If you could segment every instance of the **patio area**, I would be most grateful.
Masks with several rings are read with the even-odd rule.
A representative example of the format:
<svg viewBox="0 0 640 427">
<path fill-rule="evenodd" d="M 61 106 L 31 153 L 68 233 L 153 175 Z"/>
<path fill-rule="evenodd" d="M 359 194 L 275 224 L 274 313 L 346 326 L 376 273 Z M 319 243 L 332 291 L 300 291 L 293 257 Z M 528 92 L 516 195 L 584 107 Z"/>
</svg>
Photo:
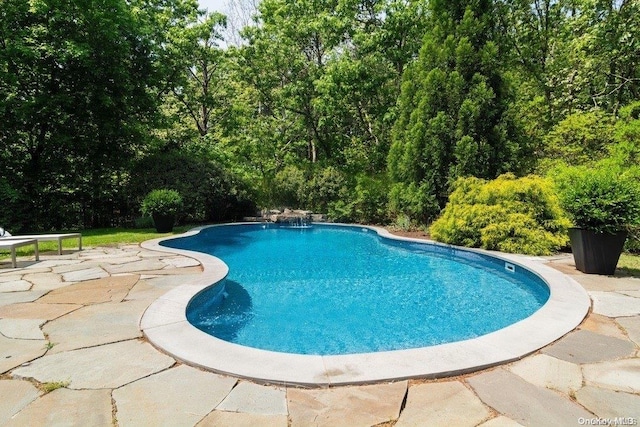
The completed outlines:
<svg viewBox="0 0 640 427">
<path fill-rule="evenodd" d="M 574 269 L 570 255 L 538 259 L 571 276 L 587 290 L 593 302 L 592 311 L 579 328 L 558 341 L 516 362 L 458 377 L 435 380 L 412 380 L 381 384 L 315 389 L 262 385 L 201 370 L 180 363 L 147 343 L 138 324 L 147 307 L 166 292 L 199 276 L 203 268 L 192 258 L 147 250 L 135 245 L 100 247 L 66 254 L 40 253 L 40 263 L 26 257 L 18 258 L 18 268 L 12 268 L 6 259 L 0 266 L 0 397 L 0 425 L 183 426 L 367 426 L 382 425 L 413 426 L 453 425 L 460 426 L 587 425 L 603 419 L 626 421 L 633 426 L 640 418 L 640 278 L 585 275 Z"/>
</svg>

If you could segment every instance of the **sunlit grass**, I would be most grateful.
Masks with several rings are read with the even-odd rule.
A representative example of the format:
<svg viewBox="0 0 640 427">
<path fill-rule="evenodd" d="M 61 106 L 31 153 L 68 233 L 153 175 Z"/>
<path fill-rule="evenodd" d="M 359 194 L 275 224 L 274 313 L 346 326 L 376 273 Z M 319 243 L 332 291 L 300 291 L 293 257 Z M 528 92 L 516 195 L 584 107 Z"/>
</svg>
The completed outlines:
<svg viewBox="0 0 640 427">
<path fill-rule="evenodd" d="M 635 254 L 623 253 L 620 258 L 618 263 L 618 267 L 624 274 L 632 276 L 640 277 L 640 255 Z"/>
<path fill-rule="evenodd" d="M 192 228 L 192 225 L 174 227 L 173 233 L 158 233 L 152 228 L 139 229 L 117 228 L 90 229 L 81 231 L 82 237 L 83 248 L 102 246 L 113 246 L 121 244 L 138 244 L 144 241 L 148 240 L 182 233 Z M 57 242 L 43 242 L 38 245 L 40 253 L 51 251 L 57 251 Z M 17 256 L 24 256 L 33 255 L 34 251 L 33 246 L 28 246 L 17 249 Z M 63 241 L 63 249 L 77 249 L 78 239 L 68 239 Z M 0 259 L 8 258 L 10 255 L 10 251 L 0 250 Z"/>
</svg>

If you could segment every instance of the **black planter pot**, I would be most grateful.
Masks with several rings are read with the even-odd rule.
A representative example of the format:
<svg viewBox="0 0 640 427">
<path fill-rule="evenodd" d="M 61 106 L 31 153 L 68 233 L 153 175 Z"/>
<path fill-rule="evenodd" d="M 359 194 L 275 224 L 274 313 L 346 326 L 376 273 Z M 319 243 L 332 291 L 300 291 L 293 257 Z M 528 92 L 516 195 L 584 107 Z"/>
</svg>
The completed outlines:
<svg viewBox="0 0 640 427">
<path fill-rule="evenodd" d="M 625 242 L 627 235 L 627 231 L 622 231 L 615 234 L 603 233 L 598 233 L 588 230 L 577 228 L 569 228 L 569 234 L 572 250 L 577 270 L 585 273 L 592 274 L 613 275 Z"/>
<path fill-rule="evenodd" d="M 173 229 L 175 221 L 175 215 L 166 215 L 154 214 L 152 216 L 157 233 L 164 233 L 171 232 Z"/>
</svg>

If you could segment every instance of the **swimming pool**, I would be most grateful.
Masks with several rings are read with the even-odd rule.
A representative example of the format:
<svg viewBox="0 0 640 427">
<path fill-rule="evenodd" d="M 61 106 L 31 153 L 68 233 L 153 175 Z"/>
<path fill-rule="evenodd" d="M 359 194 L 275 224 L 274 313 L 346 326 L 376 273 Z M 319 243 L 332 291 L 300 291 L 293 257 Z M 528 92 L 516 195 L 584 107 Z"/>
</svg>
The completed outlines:
<svg viewBox="0 0 640 427">
<path fill-rule="evenodd" d="M 279 352 L 322 355 L 364 353 L 423 347 L 474 338 L 505 327 L 529 316 L 547 301 L 550 290 L 539 277 L 523 269 L 488 256 L 439 246 L 389 240 L 366 228 L 323 225 L 302 228 L 255 224 L 207 228 L 197 235 L 163 242 L 166 247 L 202 252 L 221 258 L 229 267 L 229 273 L 222 286 L 209 288 L 191 301 L 187 310 L 187 319 L 197 328 L 209 334 L 232 343 Z"/>
<path fill-rule="evenodd" d="M 374 227 L 314 226 L 312 230 L 283 230 L 261 225 L 237 224 L 197 228 L 177 239 L 160 239 L 142 243 L 145 248 L 186 255 L 198 259 L 203 265 L 203 274 L 170 291 L 152 303 L 141 319 L 140 328 L 152 344 L 184 362 L 218 372 L 270 383 L 296 384 L 308 386 L 369 383 L 394 379 L 439 377 L 469 372 L 520 358 L 559 338 L 579 325 L 589 309 L 590 301 L 584 289 L 568 277 L 544 265 L 545 260 L 508 254 L 491 253 L 392 236 L 386 230 Z M 323 248 L 306 241 L 300 253 L 281 243 L 275 252 L 294 259 L 299 271 L 313 275 L 319 259 L 331 252 L 356 263 L 365 263 L 364 273 L 347 280 L 358 290 L 355 297 L 342 297 L 346 278 L 335 274 L 315 295 L 320 298 L 339 296 L 332 304 L 353 317 L 366 319 L 367 327 L 395 309 L 404 316 L 418 312 L 432 292 L 414 294 L 430 287 L 405 274 L 412 272 L 423 273 L 427 264 L 441 278 L 445 269 L 437 267 L 452 257 L 459 264 L 452 276 L 460 278 L 460 272 L 491 272 L 491 279 L 475 279 L 463 286 L 457 280 L 445 290 L 451 297 L 448 303 L 439 303 L 445 310 L 426 323 L 430 311 L 416 316 L 428 325 L 439 325 L 438 330 L 456 322 L 440 322 L 436 317 L 452 319 L 461 311 L 474 312 L 477 319 L 489 318 L 494 309 L 493 300 L 505 300 L 507 307 L 520 304 L 525 298 L 530 300 L 532 314 L 521 313 L 509 318 L 504 327 L 492 320 L 490 329 L 466 331 L 467 337 L 444 338 L 432 335 L 425 344 L 405 335 L 416 326 L 392 328 L 401 331 L 401 346 L 375 343 L 378 347 L 344 349 L 355 340 L 330 344 L 336 348 L 323 349 L 293 348 L 297 353 L 278 351 L 264 343 L 239 344 L 229 338 L 242 336 L 256 315 L 255 306 L 262 297 L 252 296 L 248 276 L 235 276 L 233 256 L 251 247 L 252 257 L 264 264 L 275 264 L 271 254 L 254 246 L 257 232 L 268 239 L 282 233 L 308 240 L 326 228 L 364 240 L 367 249 L 361 260 L 348 244 L 333 244 Z M 187 317 L 187 306 L 196 307 L 199 299 L 210 300 L 213 294 L 219 299 L 213 305 L 214 317 L 227 316 L 225 340 L 210 335 L 192 325 Z M 384 256 L 374 263 L 376 251 L 388 252 L 402 259 L 417 257 L 424 261 L 417 269 L 401 262 L 398 268 L 386 269 L 397 276 L 372 284 L 366 282 L 372 272 L 381 269 L 380 265 L 391 262 Z M 469 288 L 504 280 L 517 290 L 513 296 L 506 298 L 492 296 L 490 303 L 483 291 L 475 302 L 459 305 Z M 377 306 L 358 312 L 362 296 L 375 293 L 382 296 Z M 223 252 L 214 252 L 216 256 L 192 251 L 207 240 Z M 308 309 L 304 315 L 288 319 L 283 325 L 302 323 L 300 319 L 317 319 L 331 316 L 312 314 Z M 290 284 L 293 293 L 302 286 L 289 283 L 297 275 L 286 269 L 286 277 L 268 279 Z M 396 290 L 408 287 L 413 288 L 414 298 L 393 295 Z M 281 290 L 273 292 L 266 287 L 262 290 L 277 302 L 283 299 Z M 334 260 L 327 263 L 336 271 L 343 271 L 344 262 Z M 242 302 L 236 308 L 224 306 L 238 296 Z M 199 317 L 202 313 L 190 310 L 189 318 Z M 349 321 L 333 321 L 345 327 Z M 359 333 L 345 336 L 367 335 L 358 328 Z M 223 302 L 224 288 L 229 295 Z"/>
</svg>

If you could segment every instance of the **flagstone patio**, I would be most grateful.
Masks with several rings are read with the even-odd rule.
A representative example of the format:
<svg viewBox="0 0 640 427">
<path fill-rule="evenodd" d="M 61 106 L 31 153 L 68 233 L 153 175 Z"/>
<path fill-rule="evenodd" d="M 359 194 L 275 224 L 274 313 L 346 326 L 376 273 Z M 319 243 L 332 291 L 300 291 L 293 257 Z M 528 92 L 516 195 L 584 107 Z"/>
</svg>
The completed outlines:
<svg viewBox="0 0 640 427">
<path fill-rule="evenodd" d="M 316 389 L 260 385 L 183 365 L 146 343 L 138 324 L 146 308 L 161 295 L 199 276 L 201 266 L 191 258 L 146 250 L 135 244 L 117 247 L 91 248 L 62 255 L 41 253 L 39 263 L 28 257 L 19 258 L 16 270 L 5 260 L 0 266 L 0 425 L 15 426 L 59 425 L 124 426 L 299 426 L 448 425 L 465 426 L 578 425 L 594 418 L 630 417 L 640 421 L 640 278 L 585 275 L 574 269 L 570 255 L 542 260 L 578 281 L 591 295 L 594 307 L 581 326 L 558 341 L 517 362 L 463 376 L 438 380 L 413 380 L 382 384 Z"/>
</svg>

